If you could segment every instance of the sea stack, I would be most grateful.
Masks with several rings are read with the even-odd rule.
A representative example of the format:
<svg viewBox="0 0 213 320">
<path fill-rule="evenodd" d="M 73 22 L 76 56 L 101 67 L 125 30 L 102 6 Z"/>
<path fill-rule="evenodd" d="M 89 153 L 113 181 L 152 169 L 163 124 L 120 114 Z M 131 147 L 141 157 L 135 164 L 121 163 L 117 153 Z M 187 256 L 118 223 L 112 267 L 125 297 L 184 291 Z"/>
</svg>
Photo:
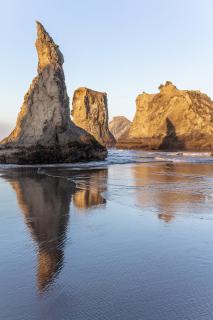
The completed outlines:
<svg viewBox="0 0 213 320">
<path fill-rule="evenodd" d="M 37 22 L 37 34 L 36 47 L 38 55 L 38 74 L 34 79 L 26 95 L 17 120 L 16 126 L 12 133 L 0 143 L 0 163 L 31 164 L 60 163 L 65 163 L 86 160 L 95 160 L 104 159 L 107 154 L 106 149 L 102 146 L 90 135 L 83 130 L 79 128 L 71 121 L 70 116 L 69 99 L 67 93 L 63 68 L 63 56 L 59 48 L 44 28 L 41 23 Z"/>
<path fill-rule="evenodd" d="M 112 133 L 116 140 L 118 140 L 122 135 L 126 134 L 130 127 L 131 123 L 132 122 L 125 117 L 123 116 L 116 116 L 114 117 L 113 117 L 112 121 L 109 122 L 109 129 L 111 133 Z"/>
<path fill-rule="evenodd" d="M 108 123 L 108 113 L 107 98 L 107 94 L 102 92 L 98 92 L 84 87 L 77 89 L 74 93 L 72 105 L 72 114 L 74 123 L 78 126 L 82 128 L 92 135 L 100 144 L 104 146 L 111 147 L 115 145 L 116 141 L 115 139 L 109 130 Z"/>
<path fill-rule="evenodd" d="M 117 148 L 134 148 L 173 150 L 213 150 L 213 101 L 205 94 L 198 91 L 180 90 L 168 80 L 165 84 L 159 87 L 160 92 L 156 94 L 150 94 L 144 93 L 137 96 L 136 103 L 136 113 L 133 121 L 127 134 L 122 135 L 118 141 Z"/>
</svg>

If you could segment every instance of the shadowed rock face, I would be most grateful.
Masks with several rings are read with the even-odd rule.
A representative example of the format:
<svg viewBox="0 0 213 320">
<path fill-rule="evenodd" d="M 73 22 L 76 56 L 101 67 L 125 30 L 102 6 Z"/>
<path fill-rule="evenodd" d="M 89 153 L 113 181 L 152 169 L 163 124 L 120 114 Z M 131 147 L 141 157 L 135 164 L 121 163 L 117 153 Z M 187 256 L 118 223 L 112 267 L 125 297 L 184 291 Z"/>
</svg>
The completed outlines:
<svg viewBox="0 0 213 320">
<path fill-rule="evenodd" d="M 63 69 L 62 65 L 64 61 L 62 54 L 57 46 L 41 24 L 37 21 L 37 34 L 36 47 L 38 55 L 38 75 L 34 79 L 26 95 L 17 120 L 16 126 L 12 133 L 0 143 L 0 162 L 5 163 L 16 163 L 20 164 L 29 163 L 45 163 L 72 162 L 80 160 L 103 159 L 106 155 L 106 150 L 90 135 L 75 125 L 70 118 L 69 99 L 67 93 Z"/>
<path fill-rule="evenodd" d="M 109 124 L 109 128 L 111 133 L 112 133 L 116 140 L 118 140 L 122 135 L 126 134 L 130 127 L 131 123 L 126 117 L 122 116 L 115 116 L 117 117 L 113 117 L 112 121 Z"/>
<path fill-rule="evenodd" d="M 74 93 L 72 105 L 72 114 L 74 123 L 78 126 L 82 128 L 92 135 L 101 144 L 105 146 L 113 146 L 116 141 L 112 134 L 109 130 L 108 123 L 108 116 L 107 97 L 106 93 L 99 92 L 86 88 L 78 88 Z"/>
<path fill-rule="evenodd" d="M 120 137 L 116 147 L 125 148 L 165 149 L 209 150 L 213 149 L 213 101 L 206 95 L 198 91 L 178 90 L 171 82 L 167 82 L 159 87 L 160 92 L 156 94 L 150 94 L 144 93 L 139 95 L 136 100 L 136 114 L 128 132 Z"/>
</svg>

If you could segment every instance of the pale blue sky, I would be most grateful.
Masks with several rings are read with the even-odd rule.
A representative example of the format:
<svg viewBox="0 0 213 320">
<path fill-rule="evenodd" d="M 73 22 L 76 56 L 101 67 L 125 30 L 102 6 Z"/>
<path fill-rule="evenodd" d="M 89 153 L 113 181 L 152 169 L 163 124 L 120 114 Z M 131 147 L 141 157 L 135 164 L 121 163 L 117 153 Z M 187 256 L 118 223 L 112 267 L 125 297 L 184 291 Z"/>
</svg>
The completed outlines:
<svg viewBox="0 0 213 320">
<path fill-rule="evenodd" d="M 184 89 L 199 89 L 213 97 L 213 0 L 83 0 L 8 0 L 0 2 L 0 33 L 1 39 L 0 62 L 1 71 L 0 84 L 0 136 L 3 129 L 5 134 L 5 123 L 13 127 L 24 96 L 33 78 L 36 74 L 37 62 L 37 57 L 34 45 L 36 36 L 35 27 L 35 20 L 42 22 L 49 33 L 60 47 L 65 59 L 64 67 L 68 92 L 71 99 L 75 89 L 81 86 L 86 86 L 95 90 L 107 92 L 110 118 L 115 115 L 123 114 L 131 119 L 135 111 L 135 98 L 141 91 L 156 92 L 159 85 L 169 79 L 178 87 Z"/>
</svg>

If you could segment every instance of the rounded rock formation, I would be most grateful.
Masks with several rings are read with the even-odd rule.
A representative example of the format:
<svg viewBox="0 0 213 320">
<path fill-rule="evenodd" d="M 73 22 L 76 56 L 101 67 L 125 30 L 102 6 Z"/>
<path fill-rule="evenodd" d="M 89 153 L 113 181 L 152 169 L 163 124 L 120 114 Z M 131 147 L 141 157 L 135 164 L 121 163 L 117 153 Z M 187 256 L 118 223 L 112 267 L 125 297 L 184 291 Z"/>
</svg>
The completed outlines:
<svg viewBox="0 0 213 320">
<path fill-rule="evenodd" d="M 160 92 L 156 94 L 150 94 L 144 93 L 137 96 L 136 103 L 136 114 L 128 132 L 120 137 L 117 144 L 118 148 L 135 148 L 174 150 L 213 150 L 213 101 L 207 95 L 200 92 L 200 91 L 178 90 L 171 82 L 167 81 L 166 84 L 159 87 Z"/>
</svg>

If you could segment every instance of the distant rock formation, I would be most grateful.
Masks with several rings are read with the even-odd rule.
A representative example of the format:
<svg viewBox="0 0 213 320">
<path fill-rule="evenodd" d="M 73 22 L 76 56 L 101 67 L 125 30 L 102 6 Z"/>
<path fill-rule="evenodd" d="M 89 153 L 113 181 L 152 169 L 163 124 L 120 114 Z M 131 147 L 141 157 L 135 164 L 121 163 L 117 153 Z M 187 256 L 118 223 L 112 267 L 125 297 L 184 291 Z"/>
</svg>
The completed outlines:
<svg viewBox="0 0 213 320">
<path fill-rule="evenodd" d="M 39 163 L 57 163 L 72 162 L 81 160 L 104 159 L 106 156 L 106 149 L 102 146 L 90 135 L 83 130 L 74 125 L 70 118 L 69 99 L 67 94 L 63 69 L 62 65 L 64 61 L 63 56 L 58 47 L 50 36 L 39 22 L 37 22 L 37 34 L 36 47 L 38 55 L 38 74 L 34 79 L 26 95 L 17 120 L 16 127 L 10 135 L 0 143 L 0 163 L 16 163 L 20 164 Z"/>
<path fill-rule="evenodd" d="M 213 101 L 205 94 L 198 91 L 178 90 L 172 83 L 167 81 L 166 84 L 159 87 L 160 92 L 156 94 L 150 94 L 144 93 L 137 96 L 136 103 L 136 113 L 133 121 L 127 134 L 122 135 L 118 141 L 117 148 L 134 148 L 157 149 L 166 149 L 207 150 L 213 150 Z"/>
<path fill-rule="evenodd" d="M 109 129 L 111 133 L 112 133 L 116 140 L 118 140 L 122 135 L 126 134 L 130 127 L 131 123 L 132 122 L 125 117 L 123 116 L 116 116 L 114 117 L 113 117 L 112 121 L 109 122 Z"/>
<path fill-rule="evenodd" d="M 78 126 L 82 128 L 95 137 L 96 140 L 101 144 L 109 147 L 115 145 L 116 142 L 115 139 L 109 130 L 108 125 L 108 115 L 107 98 L 107 94 L 105 93 L 94 91 L 90 89 L 82 87 L 82 88 L 77 89 L 74 93 L 72 105 L 72 113 L 74 123 Z"/>
</svg>

